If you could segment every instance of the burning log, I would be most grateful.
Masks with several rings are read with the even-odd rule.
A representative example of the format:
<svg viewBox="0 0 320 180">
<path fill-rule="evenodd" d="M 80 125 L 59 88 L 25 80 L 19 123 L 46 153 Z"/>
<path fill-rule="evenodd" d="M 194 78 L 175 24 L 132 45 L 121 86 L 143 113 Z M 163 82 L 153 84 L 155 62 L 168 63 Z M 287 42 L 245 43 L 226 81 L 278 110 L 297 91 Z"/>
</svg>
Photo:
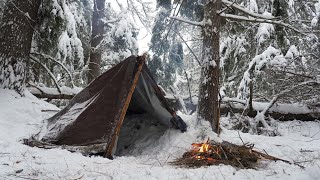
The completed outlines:
<svg viewBox="0 0 320 180">
<path fill-rule="evenodd" d="M 253 149 L 253 144 L 236 145 L 226 141 L 219 143 L 212 141 L 208 141 L 204 143 L 193 143 L 191 150 L 184 153 L 182 157 L 170 163 L 172 164 L 185 167 L 196 167 L 216 165 L 222 164 L 229 165 L 239 168 L 256 168 L 258 164 L 259 160 L 265 160 L 282 161 L 291 164 L 289 161 L 274 157 L 264 153 L 259 152 Z"/>
</svg>

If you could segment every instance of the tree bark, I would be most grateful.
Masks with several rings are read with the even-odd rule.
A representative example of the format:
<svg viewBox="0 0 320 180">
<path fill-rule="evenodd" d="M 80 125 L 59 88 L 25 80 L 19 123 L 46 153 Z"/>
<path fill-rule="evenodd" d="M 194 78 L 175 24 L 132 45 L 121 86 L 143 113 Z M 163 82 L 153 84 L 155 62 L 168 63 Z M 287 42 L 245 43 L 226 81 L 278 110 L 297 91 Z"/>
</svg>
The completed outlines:
<svg viewBox="0 0 320 180">
<path fill-rule="evenodd" d="M 27 70 L 26 64 L 28 63 L 32 40 L 35 26 L 36 26 L 38 11 L 42 0 L 8 0 L 5 6 L 3 15 L 0 27 L 0 65 L 0 88 L 15 89 L 18 93 L 23 94 L 25 86 L 25 82 Z"/>
<path fill-rule="evenodd" d="M 211 122 L 212 128 L 214 132 L 219 133 L 219 120 L 220 116 L 219 107 L 219 101 L 218 97 L 219 93 L 219 68 L 220 58 L 219 51 L 220 43 L 219 45 L 220 31 L 220 16 L 216 12 L 221 9 L 221 0 L 214 0 L 216 1 L 207 0 L 204 9 L 204 19 L 205 25 L 203 28 L 203 49 L 202 56 L 203 64 L 201 72 L 201 78 L 199 94 L 198 119 L 203 119 Z"/>
<path fill-rule="evenodd" d="M 88 80 L 88 84 L 94 79 L 100 75 L 101 73 L 100 67 L 102 54 L 102 50 L 98 47 L 100 43 L 101 43 L 103 39 L 104 29 L 104 25 L 103 21 L 100 20 L 105 17 L 105 12 L 104 14 L 105 6 L 105 0 L 94 0 L 94 10 L 92 18 L 92 28 L 91 43 L 90 58 L 89 63 Z"/>
</svg>

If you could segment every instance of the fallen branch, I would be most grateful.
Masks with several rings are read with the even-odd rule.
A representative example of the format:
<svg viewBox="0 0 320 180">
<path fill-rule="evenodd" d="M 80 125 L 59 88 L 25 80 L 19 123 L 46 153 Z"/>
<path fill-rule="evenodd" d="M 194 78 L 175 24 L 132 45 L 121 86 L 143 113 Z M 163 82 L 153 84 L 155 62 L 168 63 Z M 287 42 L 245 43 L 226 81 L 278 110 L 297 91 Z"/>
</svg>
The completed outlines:
<svg viewBox="0 0 320 180">
<path fill-rule="evenodd" d="M 78 89 L 65 87 L 61 87 L 60 92 L 55 88 L 41 87 L 37 86 L 33 86 L 31 87 L 27 87 L 28 91 L 38 98 L 56 99 L 72 99 L 76 94 L 80 92 L 81 88 Z"/>
<path fill-rule="evenodd" d="M 313 121 L 319 119 L 320 119 L 320 109 L 310 109 L 306 106 L 298 107 L 294 105 L 290 104 L 282 104 L 278 103 L 276 107 L 272 107 L 267 111 L 263 114 L 267 117 L 269 116 L 273 118 L 282 121 L 296 120 L 295 119 L 303 121 Z M 242 114 L 246 107 L 245 101 L 241 100 L 238 100 L 239 102 L 235 99 L 228 100 L 228 98 L 223 98 L 223 101 L 221 105 L 220 111 L 221 115 L 226 115 L 231 112 L 234 113 L 232 114 L 237 113 Z M 257 102 L 253 101 L 253 117 L 257 115 L 259 111 L 260 112 L 264 110 L 263 106 L 264 107 L 268 106 L 268 103 L 264 102 Z M 286 110 L 288 111 L 284 111 L 284 109 Z"/>
</svg>

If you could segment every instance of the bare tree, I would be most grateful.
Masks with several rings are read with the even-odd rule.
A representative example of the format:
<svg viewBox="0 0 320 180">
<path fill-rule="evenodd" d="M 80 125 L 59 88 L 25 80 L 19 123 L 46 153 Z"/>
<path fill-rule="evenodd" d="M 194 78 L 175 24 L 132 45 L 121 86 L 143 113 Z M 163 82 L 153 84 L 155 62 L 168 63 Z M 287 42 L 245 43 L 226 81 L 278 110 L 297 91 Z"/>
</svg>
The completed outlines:
<svg viewBox="0 0 320 180">
<path fill-rule="evenodd" d="M 3 88 L 13 89 L 22 94 L 24 89 L 26 76 L 26 65 L 29 60 L 29 56 L 31 48 L 32 39 L 37 20 L 36 20 L 38 12 L 41 2 L 41 0 L 8 0 L 5 5 L 4 11 L 2 19 L 0 26 L 0 70 L 0 87 Z"/>
</svg>

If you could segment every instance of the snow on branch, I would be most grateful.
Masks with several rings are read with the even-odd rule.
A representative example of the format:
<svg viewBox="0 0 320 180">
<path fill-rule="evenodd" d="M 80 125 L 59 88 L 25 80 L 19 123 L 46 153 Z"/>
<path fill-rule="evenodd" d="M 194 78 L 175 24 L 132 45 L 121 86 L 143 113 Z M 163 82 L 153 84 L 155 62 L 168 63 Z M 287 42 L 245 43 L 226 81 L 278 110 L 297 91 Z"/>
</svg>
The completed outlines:
<svg viewBox="0 0 320 180">
<path fill-rule="evenodd" d="M 222 4 L 223 3 L 229 7 L 231 7 L 243 13 L 252 17 L 263 19 L 267 19 L 270 20 L 275 19 L 275 17 L 270 15 L 264 15 L 252 12 L 249 10 L 236 4 L 233 2 L 226 0 L 222 0 Z M 223 12 L 218 12 L 218 14 L 220 14 Z"/>
<path fill-rule="evenodd" d="M 70 79 L 72 85 L 74 88 L 74 83 L 72 75 L 70 71 L 60 62 L 54 58 L 49 55 L 40 53 L 33 52 L 30 54 L 35 55 L 39 55 L 46 59 L 47 59 L 56 63 L 60 65 L 67 73 Z"/>
<path fill-rule="evenodd" d="M 119 19 L 109 19 L 111 20 L 99 19 L 103 22 L 101 23 L 104 23 L 105 26 L 107 26 L 111 27 L 110 24 L 115 23 L 121 20 Z"/>
<path fill-rule="evenodd" d="M 39 86 L 35 86 L 31 85 L 31 87 L 27 87 L 28 91 L 35 96 L 39 98 L 54 99 L 71 99 L 83 89 L 81 88 L 76 87 L 72 88 L 64 86 L 61 87 L 61 92 L 58 92 L 56 88 L 52 88 Z"/>
<path fill-rule="evenodd" d="M 320 84 L 316 81 L 307 81 L 300 83 L 282 91 L 274 97 L 261 113 L 264 115 L 275 103 L 280 97 L 296 89 L 301 86 L 312 85 L 318 85 Z"/>
<path fill-rule="evenodd" d="M 243 21 L 253 22 L 260 23 L 266 23 L 280 25 L 295 31 L 302 34 L 306 34 L 305 33 L 297 29 L 289 24 L 282 22 L 284 21 L 278 20 L 274 20 L 258 18 L 248 17 L 241 16 L 230 14 L 221 13 L 220 16 L 230 19 L 238 20 Z"/>
<path fill-rule="evenodd" d="M 307 81 L 298 84 L 281 92 L 274 97 L 273 98 L 265 108 L 260 112 L 259 111 L 255 117 L 255 119 L 256 119 L 262 123 L 264 127 L 268 130 L 272 130 L 270 126 L 268 124 L 265 119 L 265 115 L 268 111 L 275 103 L 280 97 L 294 90 L 298 87 L 300 86 L 313 85 L 319 85 L 319 83 L 315 81 Z"/>
<path fill-rule="evenodd" d="M 52 73 L 47 67 L 47 66 L 40 62 L 40 60 L 35 57 L 31 55 L 30 57 L 31 59 L 32 60 L 40 65 L 47 71 L 49 75 L 52 79 L 53 80 L 56 87 L 59 93 L 61 93 L 61 90 L 59 85 L 58 82 L 55 77 Z"/>
<path fill-rule="evenodd" d="M 187 23 L 191 25 L 200 26 L 204 26 L 204 21 L 201 21 L 199 22 L 187 20 L 176 16 L 170 16 L 169 18 L 177 20 L 182 22 Z"/>
</svg>

